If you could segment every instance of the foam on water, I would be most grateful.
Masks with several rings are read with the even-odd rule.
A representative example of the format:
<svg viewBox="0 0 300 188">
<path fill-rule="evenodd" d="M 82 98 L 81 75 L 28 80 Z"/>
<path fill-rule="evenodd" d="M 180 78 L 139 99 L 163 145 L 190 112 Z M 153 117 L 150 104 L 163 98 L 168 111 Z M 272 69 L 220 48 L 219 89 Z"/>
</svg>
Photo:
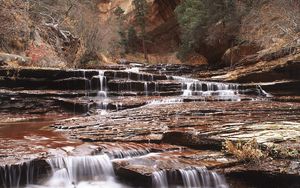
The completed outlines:
<svg viewBox="0 0 300 188">
<path fill-rule="evenodd" d="M 150 105 L 157 105 L 166 104 L 170 104 L 183 103 L 183 98 L 178 98 L 179 97 L 175 98 L 170 98 L 162 99 L 152 100 L 147 103 Z"/>
</svg>

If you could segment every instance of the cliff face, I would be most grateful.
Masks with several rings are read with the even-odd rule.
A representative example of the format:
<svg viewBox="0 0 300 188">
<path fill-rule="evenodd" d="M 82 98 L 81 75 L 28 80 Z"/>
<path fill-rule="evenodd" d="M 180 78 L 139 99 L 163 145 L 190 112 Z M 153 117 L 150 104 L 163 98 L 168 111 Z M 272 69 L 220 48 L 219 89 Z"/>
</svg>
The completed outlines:
<svg viewBox="0 0 300 188">
<path fill-rule="evenodd" d="M 147 21 L 146 30 L 151 42 L 148 43 L 148 49 L 150 53 L 155 53 L 162 52 L 167 53 L 176 51 L 179 43 L 179 28 L 175 16 L 174 11 L 177 6 L 180 2 L 180 0 L 148 0 L 149 11 Z M 133 17 L 133 9 L 132 0 L 120 0 L 112 1 L 106 0 L 102 0 L 98 3 L 99 15 L 103 22 L 109 22 L 111 17 L 113 16 L 113 10 L 118 6 L 122 8 L 127 16 L 127 25 L 135 25 Z"/>
<path fill-rule="evenodd" d="M 168 53 L 176 51 L 178 47 L 180 41 L 179 34 L 179 27 L 175 17 L 174 11 L 176 7 L 180 2 L 180 0 L 155 0 L 152 5 L 150 12 L 151 17 L 149 17 L 148 33 L 150 37 L 152 42 L 149 46 L 150 53 L 156 53 L 163 52 Z"/>
<path fill-rule="evenodd" d="M 98 44 L 108 43 L 99 47 L 91 44 L 92 48 L 103 49 L 107 51 L 111 43 L 117 46 L 118 34 L 116 30 L 104 30 L 112 25 L 116 28 L 117 24 L 112 22 L 114 16 L 113 12 L 119 5 L 125 12 L 127 26 L 131 25 L 136 26 L 134 20 L 132 0 L 94 0 L 89 2 L 86 7 L 85 1 L 78 1 L 72 10 L 74 15 L 77 20 L 73 21 L 65 20 L 61 28 L 65 30 L 75 27 L 81 27 L 81 34 L 90 33 L 88 40 L 84 41 L 85 35 L 81 36 L 78 32 L 78 28 L 72 33 L 77 39 L 71 38 L 66 40 L 65 36 L 58 30 L 52 27 L 47 27 L 44 23 L 49 22 L 48 16 L 37 15 L 45 21 L 37 24 L 32 14 L 24 2 L 20 0 L 13 1 L 5 1 L 1 9 L 3 23 L 0 27 L 0 51 L 8 53 L 13 53 L 44 61 L 47 66 L 57 66 L 63 62 L 69 64 L 74 61 L 77 55 L 80 60 L 80 52 L 85 50 L 81 48 L 83 43 L 89 44 L 96 41 Z M 230 66 L 241 65 L 246 66 L 248 56 L 270 54 L 278 51 L 282 48 L 292 47 L 299 48 L 300 14 L 299 2 L 294 4 L 284 3 L 280 0 L 268 1 L 262 7 L 251 9 L 236 26 L 230 23 L 223 24 L 222 20 L 208 26 L 208 33 L 199 33 L 199 35 L 203 35 L 207 38 L 199 42 L 199 49 L 196 49 L 200 56 L 192 57 L 194 61 L 204 62 L 207 58 L 210 63 L 218 63 L 222 62 L 221 66 Z M 146 28 L 148 40 L 147 45 L 147 49 L 151 56 L 157 58 L 170 59 L 168 60 L 161 60 L 161 63 L 178 62 L 175 56 L 180 44 L 180 28 L 177 22 L 174 10 L 180 4 L 181 0 L 147 0 L 149 9 Z M 69 5 L 65 3 L 64 11 L 58 12 L 64 15 L 68 9 Z M 78 16 L 78 10 L 87 18 L 80 20 Z M 114 48 L 110 50 L 116 53 L 110 57 L 118 56 L 118 51 Z M 91 36 L 100 33 L 100 37 Z M 51 10 L 58 9 L 51 6 Z M 11 10 L 14 14 L 8 14 Z M 71 23 L 65 27 L 68 21 Z M 101 22 L 100 26 L 94 26 Z M 45 0 L 40 2 L 49 2 Z M 231 42 L 235 40 L 240 42 Z M 39 66 L 44 64 L 35 64 Z M 107 35 L 115 35 L 113 37 Z M 143 58 L 137 60 L 143 60 Z"/>
</svg>

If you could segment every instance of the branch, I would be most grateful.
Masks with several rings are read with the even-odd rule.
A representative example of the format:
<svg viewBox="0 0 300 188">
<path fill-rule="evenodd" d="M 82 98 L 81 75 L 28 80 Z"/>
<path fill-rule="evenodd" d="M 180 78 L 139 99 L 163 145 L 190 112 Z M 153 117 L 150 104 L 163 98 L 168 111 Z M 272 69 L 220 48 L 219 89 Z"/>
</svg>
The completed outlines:
<svg viewBox="0 0 300 188">
<path fill-rule="evenodd" d="M 52 23 L 50 24 L 54 25 L 56 23 L 58 26 L 58 23 L 53 17 L 48 14 L 44 13 L 39 13 L 40 15 L 45 16 L 51 19 L 52 21 Z M 50 23 L 45 23 L 48 24 Z"/>
</svg>

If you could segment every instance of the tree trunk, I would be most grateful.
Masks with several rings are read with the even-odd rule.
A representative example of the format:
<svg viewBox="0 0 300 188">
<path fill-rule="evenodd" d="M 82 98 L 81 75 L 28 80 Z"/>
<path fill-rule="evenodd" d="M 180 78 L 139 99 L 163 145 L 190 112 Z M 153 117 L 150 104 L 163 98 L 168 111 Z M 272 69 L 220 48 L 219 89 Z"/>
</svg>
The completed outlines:
<svg viewBox="0 0 300 188">
<path fill-rule="evenodd" d="M 145 39 L 145 38 L 144 36 L 142 40 L 143 44 L 143 47 L 144 57 L 147 62 L 149 62 L 147 50 Z"/>
</svg>

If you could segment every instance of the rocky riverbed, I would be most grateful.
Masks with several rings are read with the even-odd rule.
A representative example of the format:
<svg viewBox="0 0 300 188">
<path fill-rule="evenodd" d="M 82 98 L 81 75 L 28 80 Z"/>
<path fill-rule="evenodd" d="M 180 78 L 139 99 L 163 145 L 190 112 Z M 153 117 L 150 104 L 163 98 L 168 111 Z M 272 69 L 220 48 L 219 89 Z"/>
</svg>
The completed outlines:
<svg viewBox="0 0 300 188">
<path fill-rule="evenodd" d="M 137 64 L 105 67 L 101 70 L 69 70 L 47 69 L 0 69 L 0 116 L 1 143 L 0 150 L 0 185 L 6 187 L 178 187 L 298 187 L 300 174 L 300 103 L 295 88 L 299 82 L 295 76 L 292 88 L 286 87 L 282 93 L 279 87 L 289 85 L 293 82 L 280 81 L 261 83 L 236 83 L 218 82 L 222 77 L 216 71 L 213 78 L 206 76 L 199 80 L 190 77 L 198 77 L 201 67 L 179 66 L 175 65 L 147 66 Z M 252 146 L 247 148 L 243 144 Z"/>
</svg>

